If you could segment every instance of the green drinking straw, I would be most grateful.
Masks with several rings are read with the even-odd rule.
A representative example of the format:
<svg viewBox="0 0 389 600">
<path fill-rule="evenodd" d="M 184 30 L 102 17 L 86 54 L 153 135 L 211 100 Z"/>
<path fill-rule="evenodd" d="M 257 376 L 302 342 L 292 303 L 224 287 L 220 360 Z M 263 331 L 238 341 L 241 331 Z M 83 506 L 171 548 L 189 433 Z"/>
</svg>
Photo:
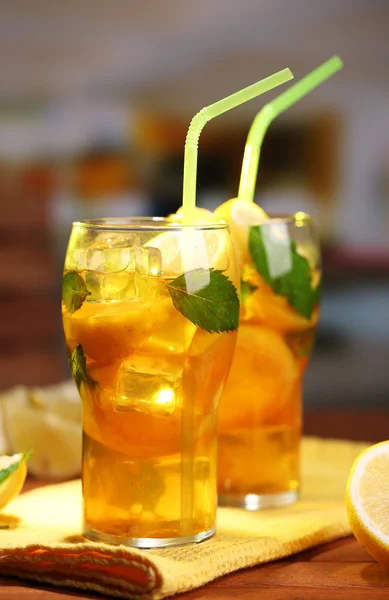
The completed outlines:
<svg viewBox="0 0 389 600">
<path fill-rule="evenodd" d="M 269 126 L 275 118 L 326 80 L 338 71 L 343 67 L 343 63 L 339 57 L 334 56 L 313 71 L 263 107 L 254 119 L 249 132 L 245 148 L 242 166 L 238 197 L 252 202 L 254 198 L 261 147 L 265 135 Z"/>
<path fill-rule="evenodd" d="M 185 144 L 184 163 L 183 200 L 183 224 L 189 224 L 193 223 L 194 210 L 196 201 L 196 189 L 197 167 L 198 145 L 200 134 L 206 123 L 215 117 L 252 99 L 292 79 L 293 75 L 290 70 L 286 68 L 256 83 L 237 92 L 202 109 L 193 117 L 188 130 Z"/>
<path fill-rule="evenodd" d="M 196 186 L 198 143 L 201 132 L 207 122 L 213 118 L 293 78 L 291 71 L 287 68 L 270 76 L 199 111 L 193 118 L 189 127 L 185 144 L 184 166 L 183 201 L 183 225 L 189 225 L 194 223 L 194 212 L 196 200 Z M 186 399 L 182 406 L 181 415 L 181 533 L 184 537 L 189 536 L 193 528 L 194 462 L 193 456 L 194 440 L 194 390 L 189 387 L 186 391 Z M 193 231 L 188 227 L 183 238 L 182 257 L 185 272 L 191 271 L 194 256 Z"/>
</svg>

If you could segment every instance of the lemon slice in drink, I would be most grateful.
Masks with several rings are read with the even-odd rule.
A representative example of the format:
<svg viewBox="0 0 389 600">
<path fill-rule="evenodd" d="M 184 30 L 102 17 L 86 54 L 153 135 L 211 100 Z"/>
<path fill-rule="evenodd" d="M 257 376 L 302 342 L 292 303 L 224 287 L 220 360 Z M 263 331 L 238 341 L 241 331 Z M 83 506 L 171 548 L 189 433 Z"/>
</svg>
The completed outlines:
<svg viewBox="0 0 389 600">
<path fill-rule="evenodd" d="M 280 335 L 276 332 L 261 326 L 241 324 L 238 333 L 235 352 L 225 391 L 220 401 L 219 410 L 219 430 L 225 432 L 235 428 L 242 428 L 272 424 L 291 399 L 293 390 L 298 378 L 298 368 L 292 353 Z"/>
<path fill-rule="evenodd" d="M 240 199 L 235 198 L 227 201 L 218 207 L 213 214 L 216 219 L 225 221 L 229 224 L 234 241 L 240 263 L 246 263 L 249 259 L 248 239 L 249 231 L 249 227 L 261 224 L 268 219 L 267 214 L 255 203 Z"/>
<path fill-rule="evenodd" d="M 389 440 L 372 446 L 363 451 L 355 461 L 349 476 L 346 495 L 346 503 L 350 525 L 355 536 L 362 546 L 379 562 L 389 567 L 389 468 Z"/>
<path fill-rule="evenodd" d="M 243 305 L 243 319 L 249 322 L 263 324 L 273 329 L 282 333 L 304 332 L 317 324 L 318 316 L 318 312 L 316 309 L 309 320 L 296 311 L 289 303 L 285 296 L 276 295 L 260 275 L 256 273 L 255 281 L 257 289 L 250 294 L 246 299 Z"/>
<path fill-rule="evenodd" d="M 26 458 L 24 454 L 20 453 L 11 456 L 0 456 L 0 510 L 4 508 L 7 504 L 19 494 L 23 486 L 27 473 Z"/>
<path fill-rule="evenodd" d="M 218 219 L 214 217 L 213 213 L 204 208 L 195 207 L 193 226 L 198 224 L 199 230 L 188 228 L 187 235 L 182 231 L 176 231 L 172 230 L 161 233 L 144 245 L 160 249 L 164 276 L 176 276 L 185 271 L 196 268 L 206 268 L 211 267 L 225 271 L 229 266 L 229 261 L 227 249 L 228 239 L 228 232 L 224 230 L 209 228 L 199 229 L 209 224 L 217 223 Z M 181 226 L 183 215 L 183 210 L 181 207 L 175 214 L 170 216 L 171 222 Z M 188 254 L 188 265 L 184 266 L 185 243 L 190 250 Z"/>
</svg>

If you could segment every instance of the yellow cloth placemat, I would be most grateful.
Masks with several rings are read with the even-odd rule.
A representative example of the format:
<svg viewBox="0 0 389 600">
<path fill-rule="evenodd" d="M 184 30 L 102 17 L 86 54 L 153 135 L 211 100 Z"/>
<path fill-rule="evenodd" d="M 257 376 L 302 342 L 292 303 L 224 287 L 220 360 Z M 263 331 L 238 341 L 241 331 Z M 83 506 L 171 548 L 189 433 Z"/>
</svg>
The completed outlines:
<svg viewBox="0 0 389 600">
<path fill-rule="evenodd" d="M 217 534 L 214 539 L 202 544 L 146 551 L 85 541 L 81 535 L 81 489 L 79 481 L 45 487 L 20 496 L 11 503 L 0 517 L 0 526 L 10 526 L 0 531 L 0 573 L 27 579 L 94 591 L 121 598 L 154 600 L 196 588 L 222 575 L 247 567 L 281 558 L 350 533 L 343 498 L 348 473 L 354 459 L 367 444 L 309 438 L 303 440 L 302 457 L 302 500 L 292 507 L 255 512 L 223 508 L 218 510 Z"/>
</svg>

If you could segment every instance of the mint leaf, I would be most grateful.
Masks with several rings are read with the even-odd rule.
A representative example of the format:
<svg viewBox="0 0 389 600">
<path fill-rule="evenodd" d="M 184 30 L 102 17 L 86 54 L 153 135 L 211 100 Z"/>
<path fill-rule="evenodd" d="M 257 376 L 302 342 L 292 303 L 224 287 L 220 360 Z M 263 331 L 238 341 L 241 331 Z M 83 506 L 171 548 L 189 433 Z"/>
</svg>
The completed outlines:
<svg viewBox="0 0 389 600">
<path fill-rule="evenodd" d="M 239 311 L 240 305 L 237 291 L 233 283 L 219 270 L 216 270 L 212 269 L 196 269 L 182 274 L 166 286 L 176 309 L 197 326 L 209 332 L 221 332 L 237 330 L 239 322 Z"/>
<path fill-rule="evenodd" d="M 310 266 L 306 258 L 297 253 L 295 241 L 290 240 L 288 245 L 285 245 L 285 240 L 278 242 L 276 237 L 271 238 L 271 246 L 268 239 L 265 247 L 261 229 L 261 226 L 255 226 L 250 228 L 249 239 L 249 249 L 251 257 L 258 272 L 271 287 L 275 293 L 286 297 L 290 305 L 296 309 L 296 311 L 308 319 L 310 319 L 315 305 L 318 300 L 319 290 L 312 288 L 311 281 L 311 271 Z M 291 265 L 290 271 L 278 277 L 272 277 L 269 266 L 268 252 L 278 256 L 286 252 L 290 253 Z"/>
<path fill-rule="evenodd" d="M 93 379 L 89 377 L 87 373 L 86 362 L 86 358 L 83 349 L 82 345 L 78 345 L 70 354 L 69 361 L 74 380 L 79 390 L 82 382 L 93 384 L 97 384 Z"/>
<path fill-rule="evenodd" d="M 27 452 L 29 453 L 21 453 L 20 459 L 11 464 L 8 468 L 0 469 L 0 485 L 10 477 L 18 468 L 22 462 L 27 460 L 31 456 L 31 452 Z"/>
<path fill-rule="evenodd" d="M 243 280 L 241 280 L 241 299 L 243 303 L 249 296 L 250 296 L 252 292 L 259 288 L 255 287 L 257 286 L 254 286 L 248 282 Z"/>
<path fill-rule="evenodd" d="M 62 286 L 62 299 L 68 312 L 72 314 L 81 307 L 87 297 L 92 293 L 88 290 L 84 281 L 80 274 L 75 271 L 70 271 L 64 275 Z"/>
</svg>

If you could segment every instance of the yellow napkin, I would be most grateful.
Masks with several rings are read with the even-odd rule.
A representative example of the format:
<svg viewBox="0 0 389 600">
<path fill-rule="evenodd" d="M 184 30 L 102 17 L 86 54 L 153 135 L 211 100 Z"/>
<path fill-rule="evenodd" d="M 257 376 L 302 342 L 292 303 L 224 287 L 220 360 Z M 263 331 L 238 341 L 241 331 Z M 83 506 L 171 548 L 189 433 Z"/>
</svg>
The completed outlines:
<svg viewBox="0 0 389 600">
<path fill-rule="evenodd" d="M 214 539 L 202 544 L 146 551 L 85 541 L 81 535 L 81 489 L 79 481 L 40 488 L 16 498 L 0 517 L 0 527 L 10 527 L 0 531 L 0 573 L 57 585 L 90 590 L 121 598 L 154 600 L 196 588 L 220 576 L 243 568 L 281 558 L 350 533 L 343 499 L 346 479 L 353 460 L 367 444 L 308 438 L 303 440 L 302 457 L 302 479 L 304 484 L 301 501 L 291 507 L 251 513 L 238 509 L 218 509 L 217 534 Z"/>
</svg>

